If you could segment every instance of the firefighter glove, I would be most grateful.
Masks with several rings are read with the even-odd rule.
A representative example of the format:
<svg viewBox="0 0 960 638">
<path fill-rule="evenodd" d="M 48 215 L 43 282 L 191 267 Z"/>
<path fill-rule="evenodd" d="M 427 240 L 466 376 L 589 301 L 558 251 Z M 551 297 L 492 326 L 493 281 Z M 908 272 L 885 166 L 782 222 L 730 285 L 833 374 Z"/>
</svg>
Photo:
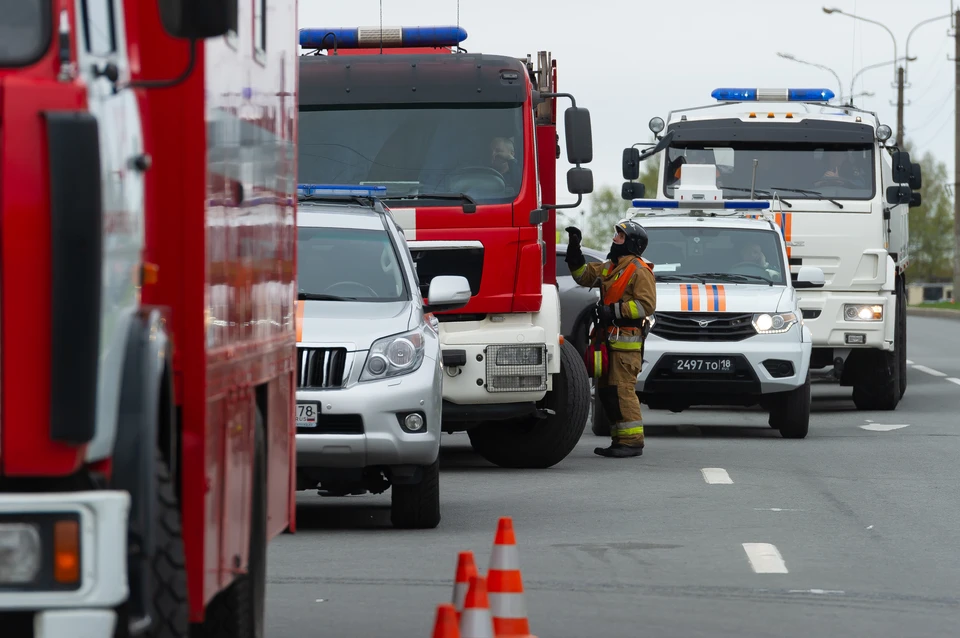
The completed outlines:
<svg viewBox="0 0 960 638">
<path fill-rule="evenodd" d="M 575 245 L 579 247 L 582 239 L 582 232 L 577 228 L 572 226 L 565 229 L 569 236 L 568 245 L 573 246 Z"/>
<path fill-rule="evenodd" d="M 616 304 L 611 304 L 607 305 L 598 305 L 598 318 L 601 324 L 608 325 L 612 324 L 615 319 L 618 318 Z"/>
</svg>

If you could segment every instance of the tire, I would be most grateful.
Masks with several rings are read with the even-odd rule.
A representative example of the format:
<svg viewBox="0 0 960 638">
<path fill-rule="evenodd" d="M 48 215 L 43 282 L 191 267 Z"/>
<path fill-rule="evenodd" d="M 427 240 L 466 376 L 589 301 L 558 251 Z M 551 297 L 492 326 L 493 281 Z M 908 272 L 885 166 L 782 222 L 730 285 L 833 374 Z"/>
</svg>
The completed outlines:
<svg viewBox="0 0 960 638">
<path fill-rule="evenodd" d="M 422 478 L 417 484 L 409 484 L 393 485 L 391 489 L 391 522 L 395 528 L 404 529 L 429 529 L 436 528 L 441 520 L 439 480 L 439 455 L 437 460 L 430 465 L 422 467 Z"/>
<path fill-rule="evenodd" d="M 589 342 L 589 336 L 592 323 L 592 318 L 591 313 L 586 312 L 578 319 L 573 328 L 573 334 L 569 336 L 569 341 L 571 341 L 581 357 L 585 355 Z"/>
<path fill-rule="evenodd" d="M 156 453 L 155 473 L 157 501 L 156 542 L 155 554 L 151 567 L 152 585 L 153 589 L 151 615 L 154 621 L 144 634 L 149 638 L 187 638 L 190 634 L 186 565 L 182 535 L 181 515 L 174 488 L 174 483 L 162 454 L 158 449 Z"/>
<path fill-rule="evenodd" d="M 857 409 L 864 411 L 890 411 L 895 410 L 899 403 L 901 394 L 900 387 L 900 366 L 897 360 L 898 353 L 875 350 L 869 353 L 859 371 L 858 377 L 854 383 L 853 394 L 853 400 Z"/>
<path fill-rule="evenodd" d="M 543 406 L 555 412 L 542 419 L 533 417 L 502 422 L 490 422 L 469 430 L 468 435 L 474 450 L 487 460 L 501 467 L 542 469 L 552 467 L 568 456 L 576 446 L 583 433 L 589 413 L 590 399 L 590 385 L 585 366 L 575 347 L 567 341 L 561 345 L 561 369 L 554 382 L 554 389 L 546 395 Z"/>
<path fill-rule="evenodd" d="M 262 414 L 256 409 L 256 419 L 252 495 L 250 544 L 247 573 L 237 577 L 227 589 L 219 593 L 209 604 L 206 611 L 205 620 L 198 634 L 204 638 L 265 638 L 264 612 L 265 608 L 266 575 L 267 513 L 267 456 L 265 431 Z"/>
<path fill-rule="evenodd" d="M 592 423 L 591 428 L 593 435 L 601 437 L 610 437 L 611 433 L 611 423 L 596 392 L 596 382 L 593 382 L 594 390 L 594 394 L 592 400 L 593 405 L 592 414 Z"/>
<path fill-rule="evenodd" d="M 782 438 L 791 439 L 803 439 L 808 435 L 811 405 L 811 381 L 809 371 L 805 381 L 802 386 L 790 391 L 779 393 L 774 401 L 770 412 L 769 425 L 780 432 Z"/>
</svg>

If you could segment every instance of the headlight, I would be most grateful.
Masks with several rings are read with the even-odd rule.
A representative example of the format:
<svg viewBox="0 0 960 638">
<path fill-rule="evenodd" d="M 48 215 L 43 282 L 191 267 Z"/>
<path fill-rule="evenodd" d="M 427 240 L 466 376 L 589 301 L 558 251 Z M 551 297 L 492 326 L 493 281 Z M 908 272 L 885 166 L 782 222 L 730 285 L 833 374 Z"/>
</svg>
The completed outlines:
<svg viewBox="0 0 960 638">
<path fill-rule="evenodd" d="M 421 328 L 413 331 L 383 338 L 373 343 L 367 356 L 365 365 L 360 380 L 362 382 L 394 377 L 410 373 L 418 369 L 422 363 L 424 356 L 425 336 Z"/>
<path fill-rule="evenodd" d="M 39 531 L 35 525 L 24 523 L 6 523 L 0 525 L 0 584 L 6 585 L 31 583 L 36 577 L 40 569 L 42 560 L 41 551 L 41 544 Z"/>
<path fill-rule="evenodd" d="M 874 305 L 844 304 L 844 319 L 848 321 L 883 321 L 883 305 Z"/>
<path fill-rule="evenodd" d="M 798 318 L 795 313 L 790 312 L 786 313 L 766 313 L 754 315 L 752 323 L 758 334 L 778 334 L 787 332 L 798 322 Z"/>
</svg>

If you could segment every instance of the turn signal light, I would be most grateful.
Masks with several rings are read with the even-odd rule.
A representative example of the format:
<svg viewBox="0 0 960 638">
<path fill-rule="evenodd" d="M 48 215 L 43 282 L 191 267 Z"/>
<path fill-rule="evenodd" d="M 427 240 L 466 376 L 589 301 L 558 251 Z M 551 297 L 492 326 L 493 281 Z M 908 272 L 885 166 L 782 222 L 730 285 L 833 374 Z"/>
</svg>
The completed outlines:
<svg viewBox="0 0 960 638">
<path fill-rule="evenodd" d="M 78 521 L 57 521 L 54 527 L 54 579 L 60 584 L 71 584 L 80 581 L 80 549 L 79 526 Z"/>
</svg>

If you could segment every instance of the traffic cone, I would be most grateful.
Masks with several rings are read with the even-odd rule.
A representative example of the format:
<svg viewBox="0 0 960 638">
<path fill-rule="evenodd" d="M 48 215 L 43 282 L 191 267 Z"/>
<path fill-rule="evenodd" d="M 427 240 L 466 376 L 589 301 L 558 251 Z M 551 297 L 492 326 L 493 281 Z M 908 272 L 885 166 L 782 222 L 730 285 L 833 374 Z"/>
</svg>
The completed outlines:
<svg viewBox="0 0 960 638">
<path fill-rule="evenodd" d="M 482 576 L 472 576 L 469 582 L 469 586 L 464 603 L 464 608 L 461 614 L 459 626 L 460 633 L 462 638 L 494 638 L 493 627 L 487 590 L 486 579 Z"/>
<path fill-rule="evenodd" d="M 511 517 L 500 517 L 487 576 L 489 596 L 491 603 L 491 614 L 496 637 L 511 637 L 530 636 L 530 631 L 525 602 L 517 546 Z"/>
<path fill-rule="evenodd" d="M 472 551 L 463 551 L 459 553 L 452 601 L 456 611 L 456 616 L 458 620 L 463 609 L 465 599 L 471 577 L 479 575 Z"/>
<path fill-rule="evenodd" d="M 453 604 L 449 603 L 438 604 L 435 623 L 432 638 L 462 638 L 457 624 L 457 613 Z"/>
</svg>

